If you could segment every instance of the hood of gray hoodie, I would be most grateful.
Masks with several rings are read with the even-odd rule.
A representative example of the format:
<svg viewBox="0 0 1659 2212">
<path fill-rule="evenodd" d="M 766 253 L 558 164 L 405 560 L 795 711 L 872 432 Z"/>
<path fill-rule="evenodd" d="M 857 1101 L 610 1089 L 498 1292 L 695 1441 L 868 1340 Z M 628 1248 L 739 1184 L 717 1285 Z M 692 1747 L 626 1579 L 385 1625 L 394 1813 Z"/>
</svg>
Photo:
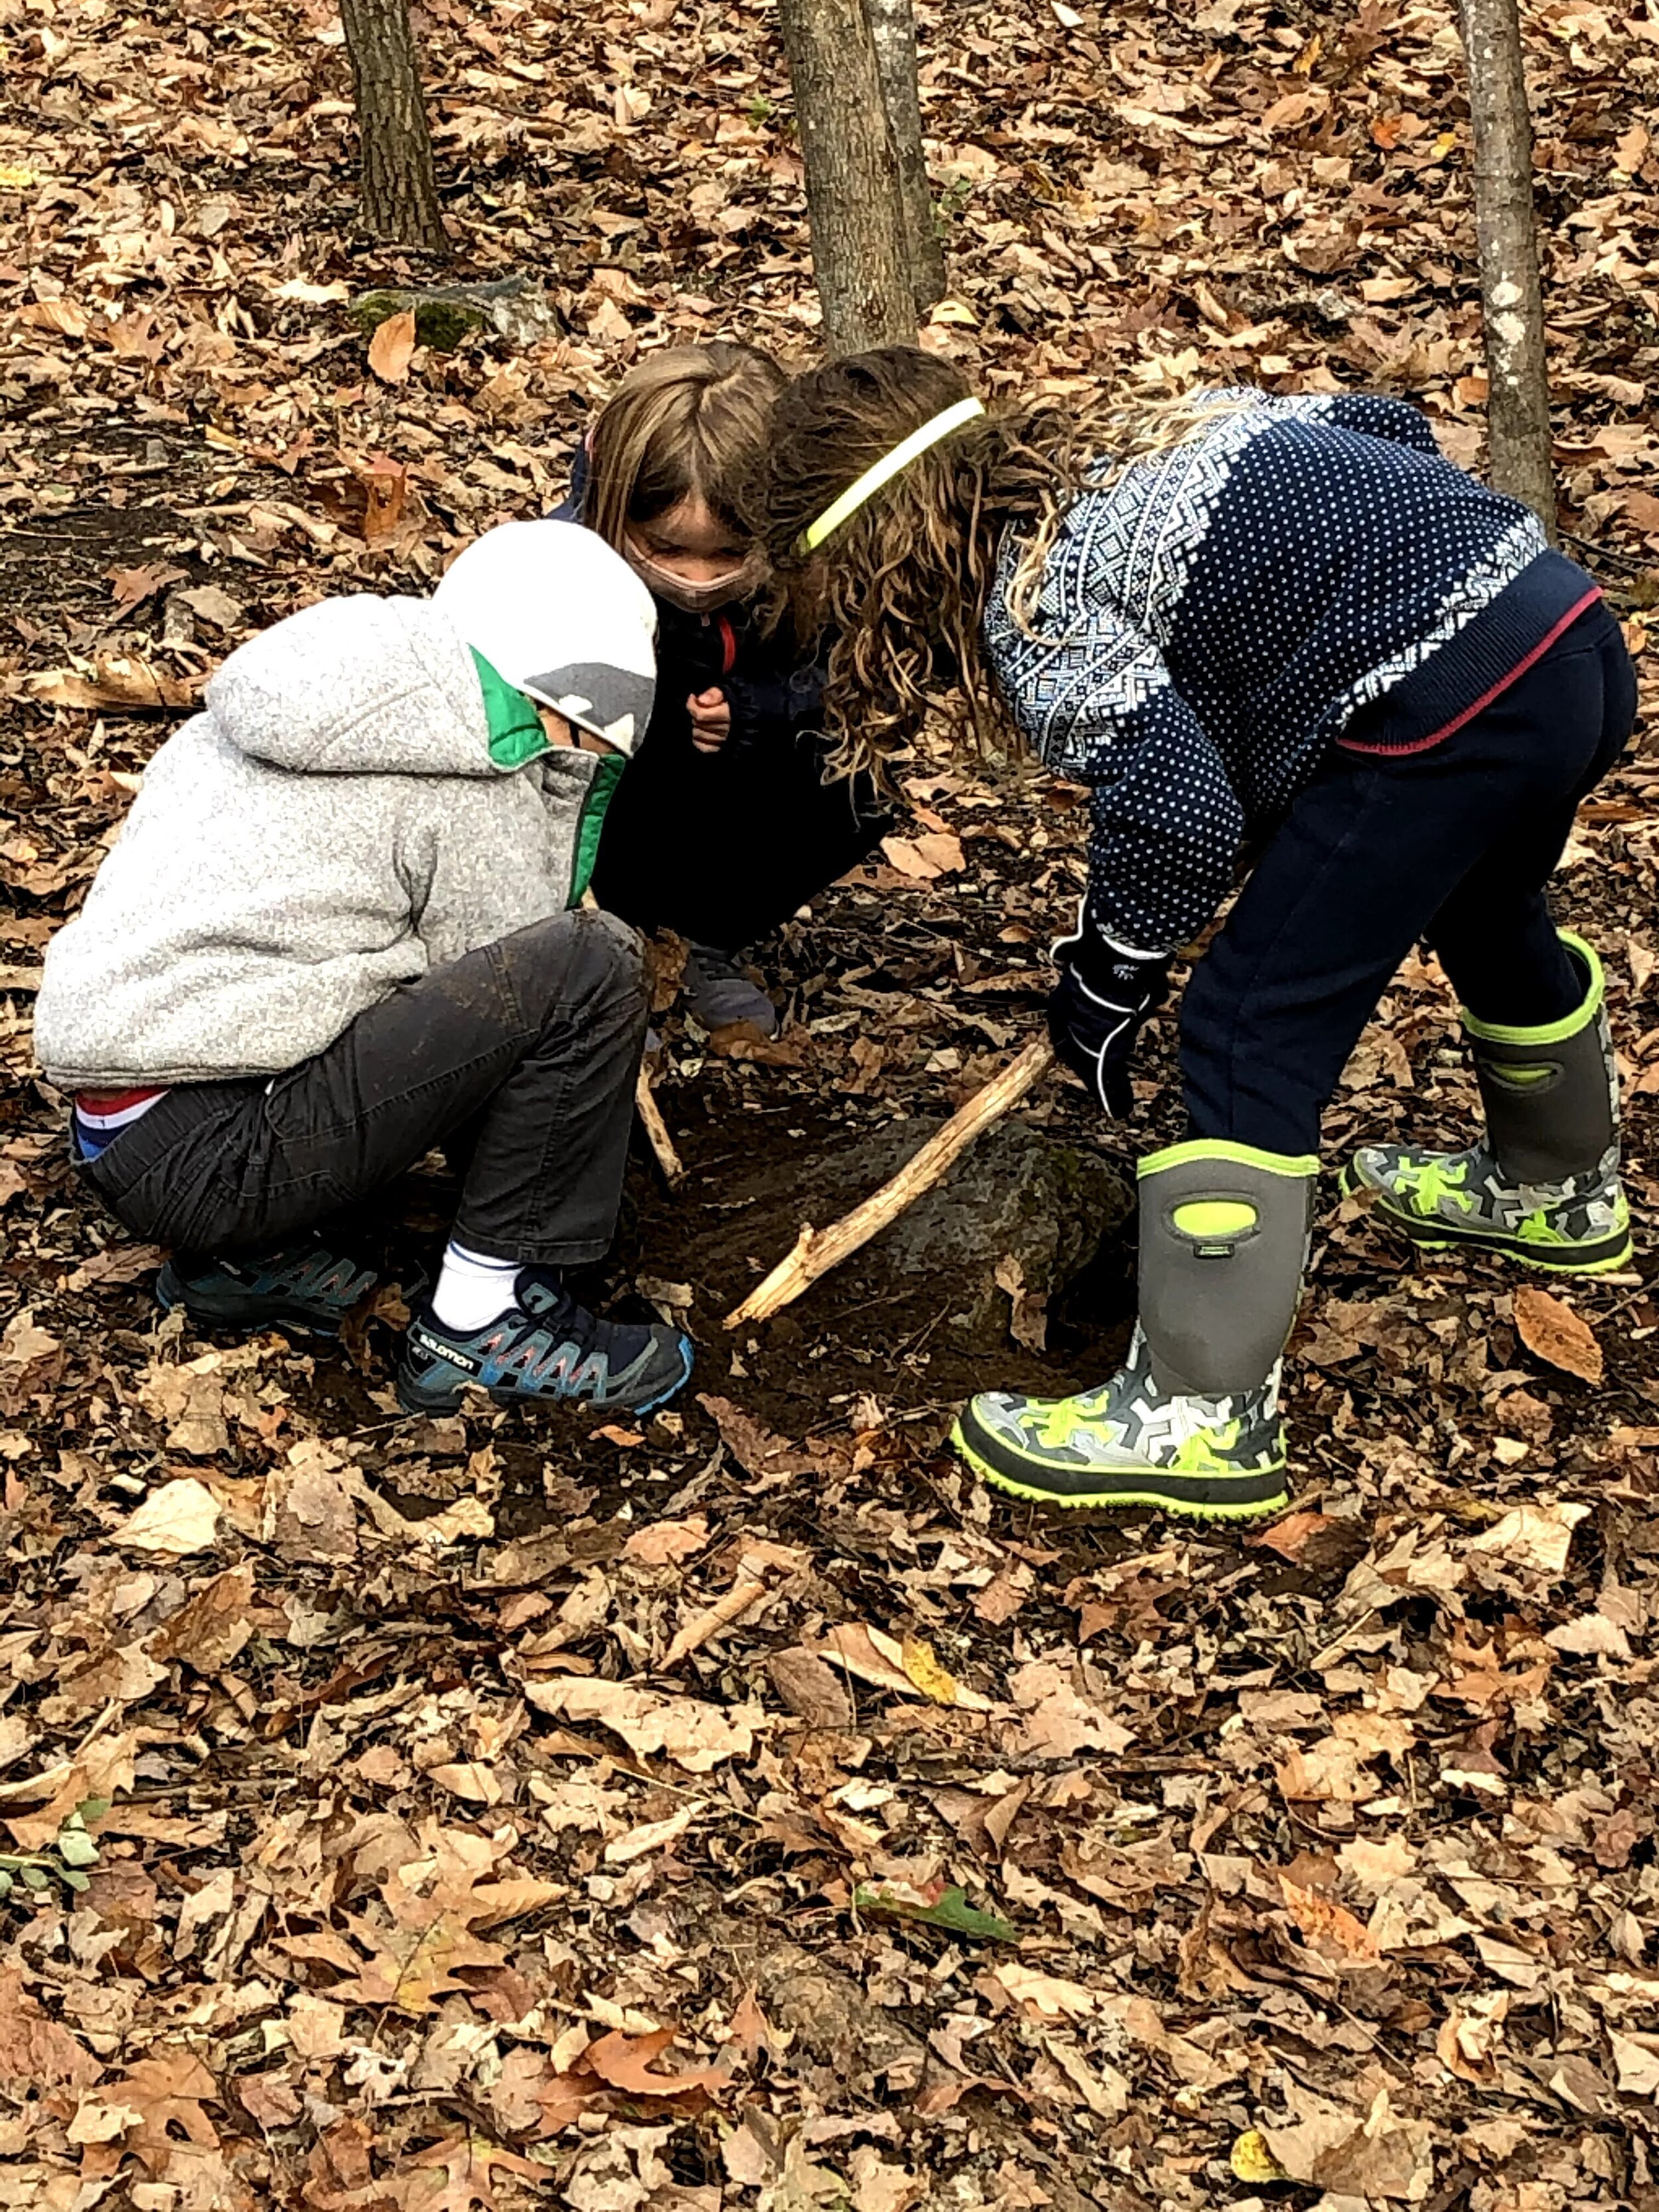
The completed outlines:
<svg viewBox="0 0 1659 2212">
<path fill-rule="evenodd" d="M 228 738 L 246 756 L 296 773 L 334 775 L 374 774 L 489 777 L 503 773 L 490 757 L 489 726 L 479 676 L 471 651 L 447 617 L 425 600 L 363 596 L 320 602 L 249 641 L 229 656 L 206 687 L 203 703 Z"/>
</svg>

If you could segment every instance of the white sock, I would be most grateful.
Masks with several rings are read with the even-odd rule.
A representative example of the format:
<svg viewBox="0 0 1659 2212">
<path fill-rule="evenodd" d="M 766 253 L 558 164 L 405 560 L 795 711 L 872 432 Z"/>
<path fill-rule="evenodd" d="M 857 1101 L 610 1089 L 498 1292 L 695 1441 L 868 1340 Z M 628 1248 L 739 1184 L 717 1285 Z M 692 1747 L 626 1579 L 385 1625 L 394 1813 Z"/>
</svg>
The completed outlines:
<svg viewBox="0 0 1659 2212">
<path fill-rule="evenodd" d="M 471 1334 L 493 1321 L 513 1304 L 515 1284 L 523 1263 L 477 1255 L 452 1240 L 447 1244 L 433 1300 L 434 1315 L 442 1327 L 461 1335 Z"/>
</svg>

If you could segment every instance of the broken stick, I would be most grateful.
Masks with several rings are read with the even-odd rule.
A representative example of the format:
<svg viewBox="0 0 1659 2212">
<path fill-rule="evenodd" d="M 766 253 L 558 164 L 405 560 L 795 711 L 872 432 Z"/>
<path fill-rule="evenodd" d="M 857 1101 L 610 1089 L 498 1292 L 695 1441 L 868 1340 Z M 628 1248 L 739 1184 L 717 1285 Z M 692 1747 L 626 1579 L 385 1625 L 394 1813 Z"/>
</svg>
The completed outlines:
<svg viewBox="0 0 1659 2212">
<path fill-rule="evenodd" d="M 1053 1063 L 1054 1054 L 1045 1038 L 1029 1044 L 1001 1073 L 980 1090 L 881 1188 L 821 1233 L 805 1225 L 793 1249 L 725 1320 L 726 1328 L 768 1319 L 801 1295 L 813 1282 L 854 1253 L 941 1180 L 957 1158 L 986 1130 L 1023 1098 Z"/>
<path fill-rule="evenodd" d="M 635 1105 L 664 1179 L 672 1188 L 683 1176 L 684 1170 L 656 1100 L 647 1069 L 641 1065 L 636 1079 Z"/>
<path fill-rule="evenodd" d="M 636 1078 L 635 1108 L 666 1185 L 671 1188 L 684 1176 L 684 1167 L 653 1093 L 647 1067 L 641 1063 Z M 583 890 L 580 902 L 585 911 L 599 912 L 599 903 L 590 888 Z"/>
</svg>

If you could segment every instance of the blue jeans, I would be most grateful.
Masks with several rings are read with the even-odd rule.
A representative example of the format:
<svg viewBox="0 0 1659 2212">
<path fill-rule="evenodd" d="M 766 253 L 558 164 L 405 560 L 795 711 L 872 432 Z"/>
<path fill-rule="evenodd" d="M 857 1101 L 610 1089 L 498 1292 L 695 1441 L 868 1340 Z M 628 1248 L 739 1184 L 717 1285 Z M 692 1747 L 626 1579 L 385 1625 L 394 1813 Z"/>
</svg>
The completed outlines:
<svg viewBox="0 0 1659 2212">
<path fill-rule="evenodd" d="M 1228 919 L 1188 981 L 1181 1018 L 1180 1068 L 1193 1137 L 1231 1139 L 1284 1155 L 1317 1152 L 1321 1115 L 1354 1045 L 1401 963 L 1419 940 L 1437 952 L 1464 1006 L 1485 1021 L 1527 1026 L 1555 1021 L 1582 1002 L 1583 980 L 1557 936 L 1545 887 L 1565 848 L 1577 805 L 1620 757 L 1633 726 L 1637 682 L 1617 622 L 1598 601 L 1491 705 L 1433 748 L 1408 755 L 1366 756 L 1334 746 L 1278 825 Z"/>
</svg>

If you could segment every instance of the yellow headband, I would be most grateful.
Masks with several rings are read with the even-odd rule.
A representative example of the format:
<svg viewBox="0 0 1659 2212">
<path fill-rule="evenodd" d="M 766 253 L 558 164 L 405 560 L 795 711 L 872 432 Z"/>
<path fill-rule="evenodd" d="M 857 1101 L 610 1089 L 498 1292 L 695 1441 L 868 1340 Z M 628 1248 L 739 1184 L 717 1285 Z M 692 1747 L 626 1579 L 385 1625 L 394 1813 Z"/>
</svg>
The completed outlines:
<svg viewBox="0 0 1659 2212">
<path fill-rule="evenodd" d="M 859 477 L 806 528 L 798 543 L 801 552 L 814 551 L 875 493 L 935 443 L 985 411 L 981 400 L 970 397 L 952 404 L 924 423 Z"/>
</svg>

